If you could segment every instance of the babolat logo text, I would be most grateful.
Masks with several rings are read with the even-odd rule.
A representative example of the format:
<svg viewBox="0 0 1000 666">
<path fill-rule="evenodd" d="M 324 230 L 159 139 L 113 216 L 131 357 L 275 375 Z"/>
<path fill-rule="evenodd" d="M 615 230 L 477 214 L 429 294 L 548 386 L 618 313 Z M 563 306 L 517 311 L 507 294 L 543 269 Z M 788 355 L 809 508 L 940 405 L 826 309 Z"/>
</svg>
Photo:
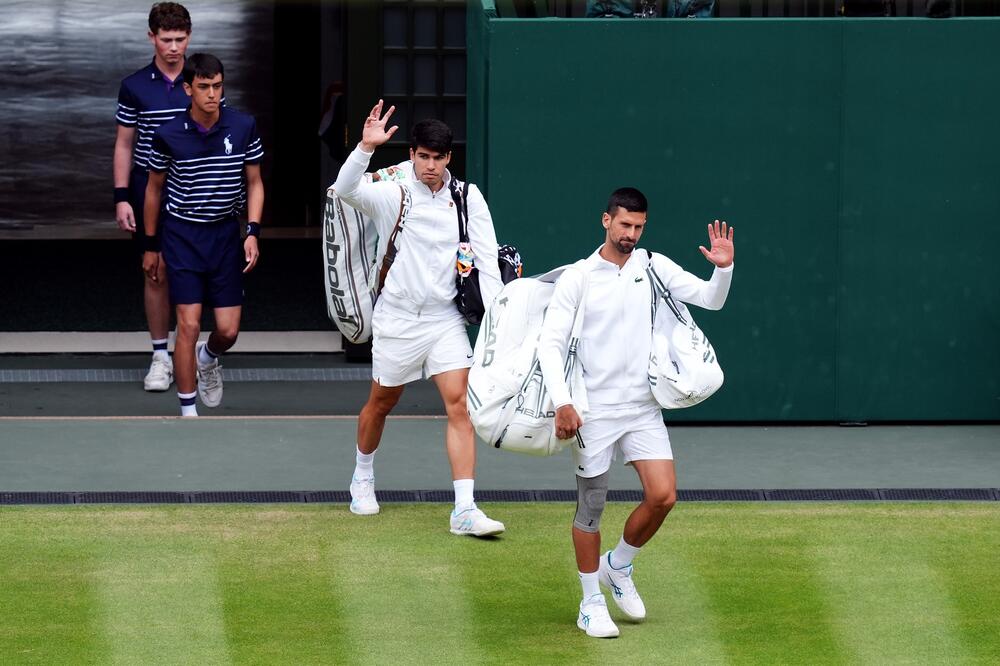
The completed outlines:
<svg viewBox="0 0 1000 666">
<path fill-rule="evenodd" d="M 348 314 L 344 299 L 346 293 L 341 287 L 341 277 L 337 271 L 336 263 L 339 255 L 343 248 L 333 240 L 335 237 L 334 230 L 338 222 L 335 202 L 332 195 L 328 195 L 326 203 L 325 217 L 325 244 L 328 292 L 328 301 L 335 312 L 339 327 L 346 325 L 353 328 L 353 336 L 357 336 L 360 332 L 360 323 L 356 316 Z M 350 339 L 352 331 L 343 331 Z"/>
</svg>

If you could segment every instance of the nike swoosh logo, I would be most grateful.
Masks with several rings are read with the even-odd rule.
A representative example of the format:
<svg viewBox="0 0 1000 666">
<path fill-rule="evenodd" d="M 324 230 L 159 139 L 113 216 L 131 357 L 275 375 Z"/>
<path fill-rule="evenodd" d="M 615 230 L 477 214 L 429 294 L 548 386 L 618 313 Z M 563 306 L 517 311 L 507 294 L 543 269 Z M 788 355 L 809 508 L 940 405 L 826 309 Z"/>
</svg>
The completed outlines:
<svg viewBox="0 0 1000 666">
<path fill-rule="evenodd" d="M 467 355 L 466 359 L 472 359 L 473 357 L 473 355 Z"/>
</svg>

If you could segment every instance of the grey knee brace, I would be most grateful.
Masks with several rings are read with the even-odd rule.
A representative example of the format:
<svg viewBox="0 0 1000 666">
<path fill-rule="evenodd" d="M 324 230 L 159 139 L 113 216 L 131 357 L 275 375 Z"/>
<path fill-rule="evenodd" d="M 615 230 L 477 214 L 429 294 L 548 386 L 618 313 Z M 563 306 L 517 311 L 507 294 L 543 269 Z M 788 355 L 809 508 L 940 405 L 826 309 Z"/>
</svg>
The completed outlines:
<svg viewBox="0 0 1000 666">
<path fill-rule="evenodd" d="M 576 513 L 573 525 L 582 531 L 594 533 L 599 531 L 600 520 L 604 509 L 608 490 L 608 483 L 609 471 L 592 478 L 585 478 L 577 476 L 578 496 Z"/>
</svg>

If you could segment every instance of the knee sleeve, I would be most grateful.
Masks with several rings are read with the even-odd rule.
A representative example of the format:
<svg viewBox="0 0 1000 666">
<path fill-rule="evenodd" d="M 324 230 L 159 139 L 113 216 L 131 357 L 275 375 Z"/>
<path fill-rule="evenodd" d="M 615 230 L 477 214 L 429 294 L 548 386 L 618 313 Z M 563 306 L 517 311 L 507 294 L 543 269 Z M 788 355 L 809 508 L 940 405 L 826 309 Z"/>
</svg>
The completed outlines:
<svg viewBox="0 0 1000 666">
<path fill-rule="evenodd" d="M 599 531 L 600 520 L 605 506 L 608 489 L 608 483 L 609 471 L 592 478 L 585 478 L 577 476 L 578 498 L 574 526 L 582 531 L 594 533 Z"/>
</svg>

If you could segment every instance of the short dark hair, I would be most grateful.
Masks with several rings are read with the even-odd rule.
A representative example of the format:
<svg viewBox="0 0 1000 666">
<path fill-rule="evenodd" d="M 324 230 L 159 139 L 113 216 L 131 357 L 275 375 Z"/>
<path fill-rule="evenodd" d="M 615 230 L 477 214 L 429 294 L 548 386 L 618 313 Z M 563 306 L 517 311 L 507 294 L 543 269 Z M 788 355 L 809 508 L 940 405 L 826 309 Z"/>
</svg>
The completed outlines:
<svg viewBox="0 0 1000 666">
<path fill-rule="evenodd" d="M 612 193 L 609 199 L 606 212 L 613 217 L 619 207 L 629 212 L 640 212 L 644 213 L 648 211 L 648 203 L 644 194 L 636 188 L 628 187 L 624 187 L 616 190 Z"/>
<path fill-rule="evenodd" d="M 411 149 L 415 150 L 420 146 L 432 151 L 444 154 L 451 152 L 453 139 L 452 130 L 442 121 L 435 119 L 427 119 L 416 123 L 411 130 Z"/>
<path fill-rule="evenodd" d="M 224 71 L 222 62 L 212 54 L 204 53 L 196 53 L 186 58 L 183 71 L 183 81 L 189 85 L 193 85 L 195 77 L 211 79 L 220 74 L 224 76 Z"/>
<path fill-rule="evenodd" d="M 170 31 L 176 30 L 190 33 L 192 28 L 191 18 L 187 9 L 182 4 L 171 2 L 161 2 L 152 5 L 148 19 L 149 30 L 155 35 L 161 30 Z"/>
</svg>

